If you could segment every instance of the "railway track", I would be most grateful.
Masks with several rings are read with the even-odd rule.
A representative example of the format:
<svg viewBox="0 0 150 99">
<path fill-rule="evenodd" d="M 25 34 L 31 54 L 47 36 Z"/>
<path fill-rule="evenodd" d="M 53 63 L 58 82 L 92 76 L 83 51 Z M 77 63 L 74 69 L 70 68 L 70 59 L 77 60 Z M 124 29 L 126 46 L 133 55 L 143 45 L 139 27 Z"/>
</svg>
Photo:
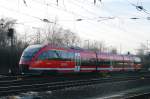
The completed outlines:
<svg viewBox="0 0 150 99">
<path fill-rule="evenodd" d="M 77 78 L 72 79 L 74 78 L 68 79 L 70 78 L 58 77 L 60 78 L 51 79 L 50 77 L 38 78 L 34 78 L 26 79 L 26 76 L 24 79 L 24 77 L 19 79 L 19 78 L 11 80 L 7 80 L 5 79 L 4 81 L 0 81 L 0 96 L 4 96 L 16 94 L 31 91 L 41 91 L 52 90 L 56 90 L 66 88 L 80 86 L 86 85 L 99 84 L 108 84 L 116 82 L 124 82 L 133 81 L 141 79 L 150 79 L 150 75 L 146 75 L 144 76 L 138 75 L 140 76 L 136 76 L 120 77 L 110 77 L 106 78 L 96 77 L 89 77 L 89 79 L 85 78 L 86 79 L 81 78 L 75 79 Z"/>
</svg>

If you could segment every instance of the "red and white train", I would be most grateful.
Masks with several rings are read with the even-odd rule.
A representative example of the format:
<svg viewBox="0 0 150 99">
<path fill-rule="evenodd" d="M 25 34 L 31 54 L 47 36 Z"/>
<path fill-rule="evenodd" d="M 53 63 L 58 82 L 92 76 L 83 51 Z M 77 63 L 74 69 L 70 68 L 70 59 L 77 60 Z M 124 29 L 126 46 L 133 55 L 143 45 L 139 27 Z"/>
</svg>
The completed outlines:
<svg viewBox="0 0 150 99">
<path fill-rule="evenodd" d="M 80 72 L 103 72 L 122 71 L 131 71 L 140 70 L 141 68 L 141 60 L 139 57 L 132 55 L 122 55 L 106 53 L 90 51 L 91 50 L 86 50 L 77 48 L 73 48 L 61 47 L 53 45 L 31 45 L 26 48 L 23 53 L 20 60 L 19 65 L 21 69 L 22 73 L 39 73 L 47 71 L 50 72 L 59 72 L 63 73 Z"/>
</svg>

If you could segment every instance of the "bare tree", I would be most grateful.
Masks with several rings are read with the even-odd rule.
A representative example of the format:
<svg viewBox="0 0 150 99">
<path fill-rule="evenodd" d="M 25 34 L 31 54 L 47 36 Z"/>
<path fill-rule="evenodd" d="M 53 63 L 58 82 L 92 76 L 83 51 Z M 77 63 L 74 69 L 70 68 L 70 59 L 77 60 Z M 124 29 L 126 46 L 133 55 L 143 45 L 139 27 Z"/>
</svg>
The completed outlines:
<svg viewBox="0 0 150 99">
<path fill-rule="evenodd" d="M 9 45 L 9 41 L 7 35 L 8 29 L 14 27 L 14 25 L 16 21 L 16 20 L 9 18 L 4 18 L 0 19 L 0 47 L 4 48 L 5 47 Z"/>
<path fill-rule="evenodd" d="M 102 52 L 106 49 L 106 45 L 104 41 L 99 41 L 93 40 L 95 41 L 89 40 L 84 40 L 83 43 L 83 48 L 96 51 Z"/>
<path fill-rule="evenodd" d="M 46 37 L 46 42 L 59 45 L 72 46 L 77 46 L 78 45 L 80 40 L 79 36 L 75 33 L 74 33 L 70 30 L 68 29 L 66 30 L 61 27 L 60 28 L 56 22 L 54 25 L 49 25 L 47 30 Z"/>
</svg>

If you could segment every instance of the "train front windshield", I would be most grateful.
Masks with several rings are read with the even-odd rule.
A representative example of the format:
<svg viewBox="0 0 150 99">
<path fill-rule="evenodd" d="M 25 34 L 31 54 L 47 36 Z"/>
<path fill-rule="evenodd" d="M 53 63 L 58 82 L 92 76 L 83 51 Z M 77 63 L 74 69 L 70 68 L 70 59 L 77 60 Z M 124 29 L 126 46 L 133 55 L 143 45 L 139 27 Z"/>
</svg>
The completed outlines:
<svg viewBox="0 0 150 99">
<path fill-rule="evenodd" d="M 22 55 L 21 59 L 25 61 L 31 60 L 32 58 L 36 53 L 37 52 L 39 51 L 42 46 L 38 45 L 33 45 L 28 47 L 24 50 L 24 51 Z"/>
</svg>

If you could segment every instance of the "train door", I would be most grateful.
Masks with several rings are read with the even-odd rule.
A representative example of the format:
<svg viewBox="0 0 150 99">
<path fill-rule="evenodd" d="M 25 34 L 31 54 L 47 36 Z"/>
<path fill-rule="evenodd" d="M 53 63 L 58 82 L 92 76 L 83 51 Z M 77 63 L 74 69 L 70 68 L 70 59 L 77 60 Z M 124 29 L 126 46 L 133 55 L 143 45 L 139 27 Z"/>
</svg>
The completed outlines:
<svg viewBox="0 0 150 99">
<path fill-rule="evenodd" d="M 75 72 L 79 72 L 80 71 L 81 59 L 80 53 L 75 53 Z"/>
</svg>

